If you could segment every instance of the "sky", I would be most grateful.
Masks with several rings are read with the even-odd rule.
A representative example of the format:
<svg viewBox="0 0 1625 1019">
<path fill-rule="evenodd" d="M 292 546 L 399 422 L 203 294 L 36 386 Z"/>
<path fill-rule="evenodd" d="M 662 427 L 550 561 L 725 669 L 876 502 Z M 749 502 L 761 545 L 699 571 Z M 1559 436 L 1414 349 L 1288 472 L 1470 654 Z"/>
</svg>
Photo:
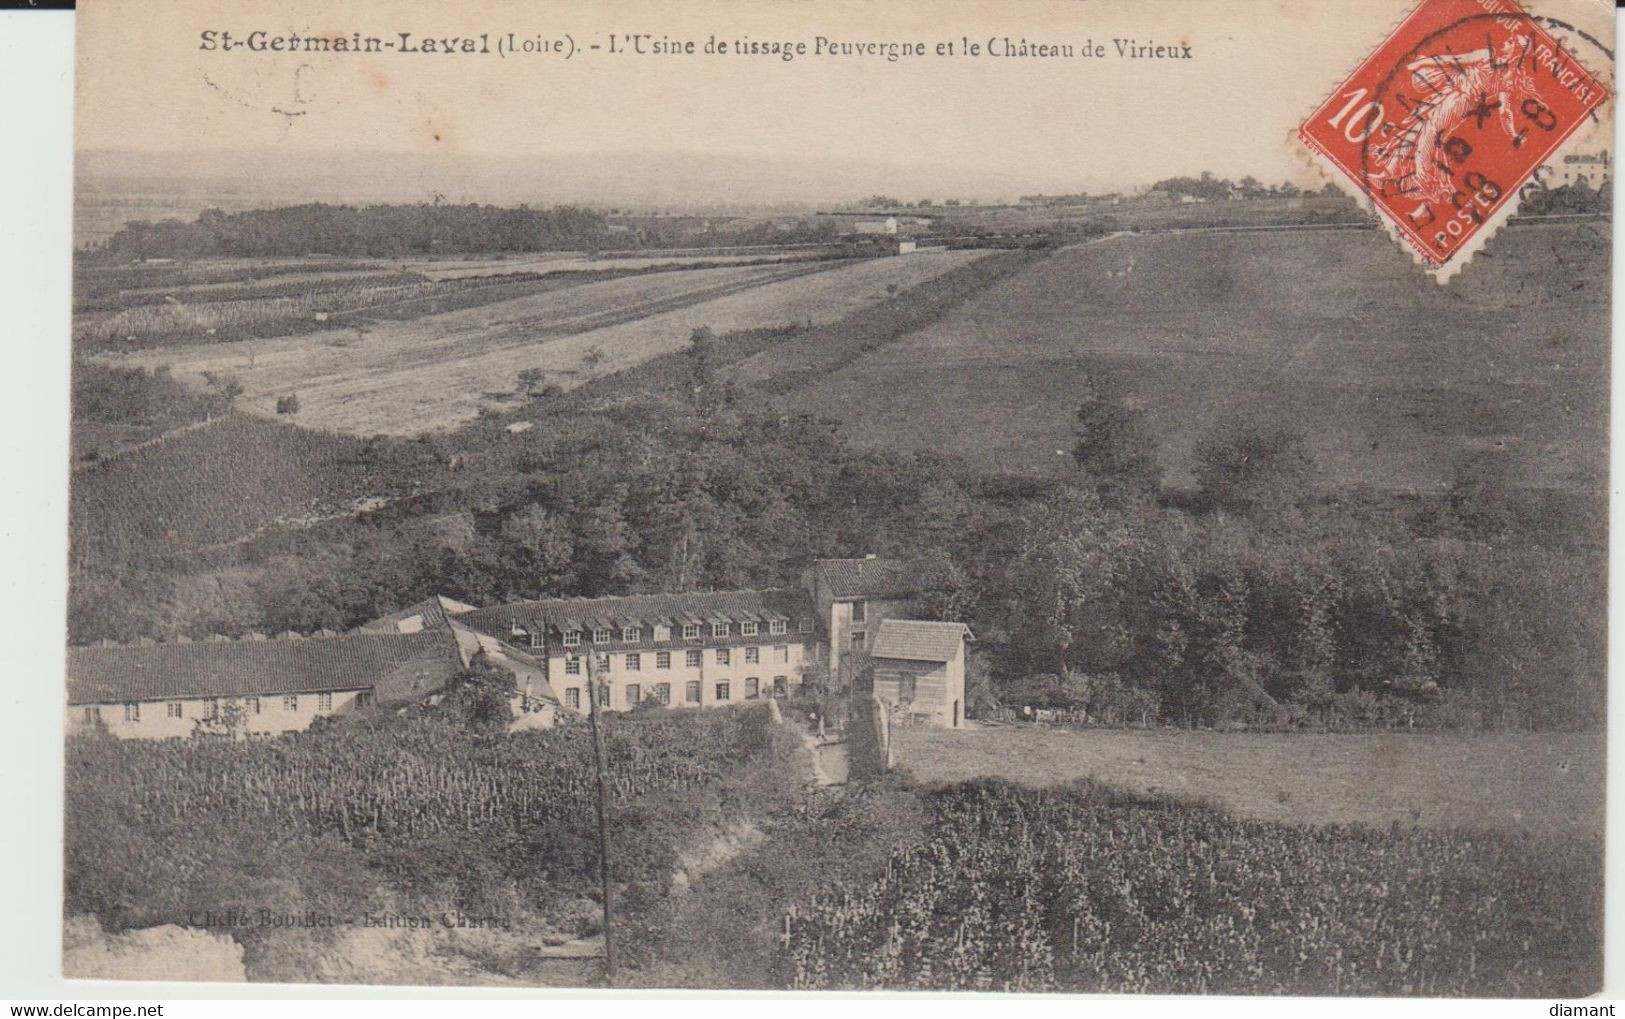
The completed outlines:
<svg viewBox="0 0 1625 1019">
<path fill-rule="evenodd" d="M 209 0 L 82 0 L 79 17 L 77 147 L 179 153 L 208 149 L 278 154 L 264 165 L 310 162 L 344 153 L 410 153 L 450 162 L 496 158 L 568 166 L 584 157 L 623 161 L 657 183 L 661 153 L 719 156 L 769 167 L 767 189 L 783 200 L 814 199 L 843 178 L 930 195 L 1119 190 L 1200 171 L 1317 186 L 1323 178 L 1305 164 L 1290 136 L 1298 124 L 1411 8 L 1413 0 L 1354 0 L 1338 4 L 1276 0 L 1028 0 L 868 3 L 792 0 L 650 4 L 638 2 L 412 2 L 284 0 L 230 4 Z M 204 31 L 244 37 L 258 28 L 275 35 L 470 36 L 571 39 L 575 56 L 274 53 L 202 48 Z M 832 41 L 923 42 L 929 55 L 890 62 L 873 56 L 610 55 L 608 37 L 637 33 L 683 40 Z M 1105 47 L 1107 56 L 1050 59 L 964 54 L 965 40 L 986 46 L 988 39 Z M 1191 60 L 1117 58 L 1117 39 L 1191 48 Z M 1550 0 L 1547 7 L 1592 8 L 1609 24 L 1605 0 Z M 955 55 L 937 55 L 937 44 L 952 42 Z"/>
</svg>

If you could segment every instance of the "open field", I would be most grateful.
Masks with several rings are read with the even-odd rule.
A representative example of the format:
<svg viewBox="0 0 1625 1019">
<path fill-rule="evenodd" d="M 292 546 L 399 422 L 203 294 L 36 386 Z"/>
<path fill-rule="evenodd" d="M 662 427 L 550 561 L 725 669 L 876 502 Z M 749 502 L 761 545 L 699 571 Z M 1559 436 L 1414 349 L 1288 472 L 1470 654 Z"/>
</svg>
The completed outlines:
<svg viewBox="0 0 1625 1019">
<path fill-rule="evenodd" d="M 442 277 L 401 269 L 380 269 L 382 261 L 342 271 L 302 272 L 286 262 L 266 264 L 253 276 L 253 268 L 206 260 L 198 265 L 155 275 L 162 285 L 118 286 L 127 280 L 146 285 L 141 272 L 81 270 L 77 278 L 75 335 L 83 354 L 194 345 L 209 345 L 345 329 L 364 329 L 377 320 L 404 320 L 462 310 L 645 273 L 671 275 L 673 268 L 605 262 L 576 271 L 486 273 L 470 272 Z M 714 262 L 696 268 L 768 267 L 764 261 Z M 647 313 L 648 307 L 633 298 L 625 310 L 610 317 Z M 822 265 L 805 259 L 784 271 L 816 271 Z M 648 288 L 661 294 L 672 286 L 669 282 Z"/>
<path fill-rule="evenodd" d="M 1493 829 L 1560 839 L 1565 836 L 1601 837 L 1603 826 L 1604 739 L 1598 734 L 1407 734 L 1229 733 L 1178 731 L 1071 730 L 1002 726 L 963 730 L 899 729 L 895 734 L 901 766 L 923 783 L 944 784 L 976 778 L 996 778 L 1042 787 L 1088 778 L 1127 790 L 1206 801 L 1247 817 L 1300 824 L 1335 823 Z"/>
<path fill-rule="evenodd" d="M 417 273 L 431 279 L 442 280 L 525 272 L 551 273 L 608 270 L 638 271 L 655 268 L 682 268 L 721 263 L 772 263 L 805 259 L 811 254 L 826 254 L 836 246 L 830 245 L 817 248 L 755 252 L 731 252 L 726 250 L 713 254 L 663 254 L 657 251 L 646 254 L 601 256 L 570 252 L 509 256 L 499 259 L 434 260 L 422 259 L 393 260 L 389 264 L 398 270 Z"/>
<path fill-rule="evenodd" d="M 1033 474 L 1069 468 L 1076 394 L 1085 375 L 1111 376 L 1148 414 L 1168 482 L 1189 482 L 1193 445 L 1218 419 L 1245 409 L 1303 429 L 1327 478 L 1403 491 L 1437 491 L 1464 452 L 1506 446 L 1517 455 L 1529 485 L 1590 488 L 1605 438 L 1608 360 L 1606 306 L 1585 293 L 1607 285 L 1608 226 L 1600 222 L 1513 225 L 1447 288 L 1437 286 L 1377 231 L 1320 230 L 1273 233 L 1201 232 L 1116 236 L 1070 247 L 1002 282 L 925 328 L 882 346 L 792 395 L 797 407 L 842 417 L 852 438 L 877 444 L 953 449 L 985 465 Z"/>
<path fill-rule="evenodd" d="M 685 345 L 692 330 L 705 325 L 720 333 L 735 330 L 832 321 L 887 299 L 892 290 L 904 291 L 984 255 L 968 250 L 875 260 L 685 270 L 582 283 L 541 293 L 405 321 L 374 321 L 357 327 L 259 340 L 154 349 L 107 358 L 114 363 L 150 367 L 169 364 L 178 380 L 201 383 L 205 372 L 235 376 L 245 388 L 239 407 L 269 414 L 279 397 L 295 392 L 300 399 L 300 424 L 361 434 L 408 434 L 453 426 L 476 416 L 481 406 L 510 399 L 520 370 L 541 367 L 563 389 L 630 367 Z M 604 357 L 588 367 L 583 359 L 596 348 Z"/>
</svg>

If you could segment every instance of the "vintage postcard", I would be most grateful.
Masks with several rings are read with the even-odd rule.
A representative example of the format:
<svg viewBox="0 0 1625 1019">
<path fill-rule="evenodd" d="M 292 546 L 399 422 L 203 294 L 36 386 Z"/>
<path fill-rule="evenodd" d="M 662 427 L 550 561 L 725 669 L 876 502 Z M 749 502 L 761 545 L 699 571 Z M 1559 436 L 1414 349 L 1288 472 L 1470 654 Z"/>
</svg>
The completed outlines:
<svg viewBox="0 0 1625 1019">
<path fill-rule="evenodd" d="M 1095 0 L 564 2 L 83 0 L 78 18 L 62 971 L 68 978 L 451 986 L 1578 998 L 1602 992 L 1614 12 L 1604 0 Z"/>
</svg>

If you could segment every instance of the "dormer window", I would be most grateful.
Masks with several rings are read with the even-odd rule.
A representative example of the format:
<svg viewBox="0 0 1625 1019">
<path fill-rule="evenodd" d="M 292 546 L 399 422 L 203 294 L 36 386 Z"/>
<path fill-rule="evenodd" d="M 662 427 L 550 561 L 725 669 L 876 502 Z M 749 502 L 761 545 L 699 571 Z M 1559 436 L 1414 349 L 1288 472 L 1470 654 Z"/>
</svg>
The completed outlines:
<svg viewBox="0 0 1625 1019">
<path fill-rule="evenodd" d="M 581 630 L 572 629 L 564 632 L 563 637 L 563 644 L 570 647 L 577 646 L 581 643 Z"/>
<path fill-rule="evenodd" d="M 537 632 L 531 632 L 528 636 L 528 643 L 531 648 L 540 648 L 544 646 L 544 639 L 541 633 Z"/>
<path fill-rule="evenodd" d="M 810 618 L 805 617 L 800 619 L 799 624 L 799 631 L 802 633 L 809 633 L 813 631 L 814 625 L 814 621 Z"/>
<path fill-rule="evenodd" d="M 787 621 L 783 620 L 772 620 L 770 624 L 770 632 L 774 635 L 784 635 L 787 631 Z"/>
<path fill-rule="evenodd" d="M 654 627 L 653 639 L 657 642 L 665 642 L 671 640 L 672 628 L 666 625 L 658 625 Z"/>
<path fill-rule="evenodd" d="M 685 640 L 700 639 L 700 625 L 697 623 L 684 624 L 682 634 Z"/>
<path fill-rule="evenodd" d="M 751 621 L 746 621 L 741 623 L 741 635 L 745 637 L 752 637 L 757 636 L 759 623 Z"/>
<path fill-rule="evenodd" d="M 593 641 L 596 645 L 610 642 L 612 638 L 612 634 L 610 628 L 604 627 L 594 628 L 593 635 Z"/>
<path fill-rule="evenodd" d="M 727 622 L 714 622 L 712 625 L 712 637 L 725 637 L 729 636 L 731 628 L 731 624 Z"/>
<path fill-rule="evenodd" d="M 640 640 L 641 634 L 641 627 L 623 627 L 621 633 L 621 641 L 627 643 L 634 643 Z"/>
</svg>

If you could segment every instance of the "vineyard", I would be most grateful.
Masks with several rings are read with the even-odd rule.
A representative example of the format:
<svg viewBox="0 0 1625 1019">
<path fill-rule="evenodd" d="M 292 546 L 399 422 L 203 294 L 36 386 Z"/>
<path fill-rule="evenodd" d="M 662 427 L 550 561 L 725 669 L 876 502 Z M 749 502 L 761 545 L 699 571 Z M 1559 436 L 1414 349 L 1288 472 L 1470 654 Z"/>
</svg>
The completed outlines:
<svg viewBox="0 0 1625 1019">
<path fill-rule="evenodd" d="M 1208 808 L 1126 797 L 1087 784 L 1042 792 L 982 781 L 931 793 L 934 820 L 923 844 L 895 853 L 884 876 L 869 886 L 847 887 L 790 912 L 784 921 L 783 983 L 793 987 L 1164 993 L 1542 996 L 1592 994 L 1601 983 L 1601 905 L 1599 888 L 1579 875 L 1599 873 L 1601 851 L 1543 846 L 1538 853 L 1498 835 L 1346 826 L 1304 827 L 1238 820 Z"/>
<path fill-rule="evenodd" d="M 225 901 L 261 902 L 269 892 L 241 881 L 243 862 L 277 846 L 298 854 L 255 867 L 303 870 L 297 902 L 320 899 L 324 893 L 318 860 L 338 855 L 348 883 L 369 876 L 377 885 L 359 894 L 372 899 L 440 895 L 443 905 L 490 908 L 494 901 L 537 903 L 591 893 L 597 865 L 592 744 L 586 726 L 481 737 L 434 717 L 421 717 L 342 726 L 265 743 L 71 741 L 66 759 L 67 895 L 71 910 L 93 912 L 116 928 L 179 921 L 187 909 L 218 909 Z M 726 780 L 766 770 L 760 766 L 782 748 L 763 708 L 611 719 L 606 734 L 613 786 L 617 881 L 631 887 L 660 886 L 669 877 L 684 830 L 702 828 Z"/>
<path fill-rule="evenodd" d="M 73 560 L 127 562 L 239 539 L 264 527 L 353 511 L 357 500 L 402 494 L 411 479 L 368 452 L 372 448 L 361 439 L 318 432 L 244 415 L 228 415 L 211 423 L 74 472 L 69 499 Z"/>
</svg>

